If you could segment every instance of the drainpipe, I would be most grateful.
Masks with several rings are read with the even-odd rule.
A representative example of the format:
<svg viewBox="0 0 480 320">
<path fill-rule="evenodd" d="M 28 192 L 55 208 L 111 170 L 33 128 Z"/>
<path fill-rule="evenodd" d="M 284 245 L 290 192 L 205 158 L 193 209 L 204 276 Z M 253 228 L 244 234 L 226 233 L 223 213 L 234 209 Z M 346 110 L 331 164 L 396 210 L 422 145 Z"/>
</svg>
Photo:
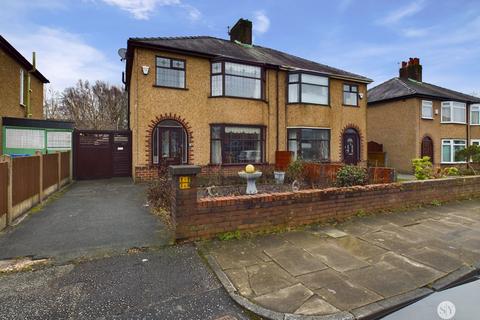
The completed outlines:
<svg viewBox="0 0 480 320">
<path fill-rule="evenodd" d="M 276 151 L 279 151 L 279 70 L 277 67 L 276 72 Z"/>
<path fill-rule="evenodd" d="M 36 70 L 36 55 L 34 51 L 32 54 L 32 69 L 28 71 L 27 76 L 27 88 L 26 115 L 27 119 L 32 117 L 31 104 L 31 91 L 32 93 L 31 84 L 31 73 L 35 72 Z"/>
</svg>

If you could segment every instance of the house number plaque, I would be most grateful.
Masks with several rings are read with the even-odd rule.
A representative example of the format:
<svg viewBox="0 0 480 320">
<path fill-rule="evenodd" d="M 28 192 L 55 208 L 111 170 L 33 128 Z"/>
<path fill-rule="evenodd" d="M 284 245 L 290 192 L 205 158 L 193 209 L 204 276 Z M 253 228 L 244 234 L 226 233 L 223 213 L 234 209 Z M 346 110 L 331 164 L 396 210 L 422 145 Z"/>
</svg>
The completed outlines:
<svg viewBox="0 0 480 320">
<path fill-rule="evenodd" d="M 191 177 L 189 176 L 180 176 L 179 179 L 179 189 L 185 190 L 183 189 L 190 189 L 191 187 Z"/>
</svg>

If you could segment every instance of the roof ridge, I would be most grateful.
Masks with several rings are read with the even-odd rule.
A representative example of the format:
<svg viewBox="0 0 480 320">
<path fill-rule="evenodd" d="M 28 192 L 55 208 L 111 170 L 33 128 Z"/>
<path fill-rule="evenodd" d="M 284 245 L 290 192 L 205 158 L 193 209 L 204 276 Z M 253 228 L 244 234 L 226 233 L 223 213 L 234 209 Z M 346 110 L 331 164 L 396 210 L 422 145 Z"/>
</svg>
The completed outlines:
<svg viewBox="0 0 480 320">
<path fill-rule="evenodd" d="M 445 90 L 456 94 L 460 94 L 468 97 L 477 99 L 479 97 L 472 96 L 474 95 L 467 94 L 463 92 L 458 91 L 447 88 L 434 84 L 426 82 L 421 82 L 410 79 L 410 80 L 414 81 L 420 85 L 426 85 L 434 87 L 435 90 L 442 89 L 440 90 Z"/>
<path fill-rule="evenodd" d="M 416 94 L 417 92 L 417 91 L 406 84 L 401 78 L 395 77 L 394 79 L 400 82 L 400 84 L 401 84 L 409 91 L 413 94 Z"/>
<path fill-rule="evenodd" d="M 129 40 L 135 40 L 140 41 L 147 40 L 184 40 L 191 39 L 208 38 L 212 38 L 221 40 L 225 40 L 223 39 L 217 38 L 210 36 L 206 36 L 201 35 L 197 36 L 179 36 L 159 37 L 130 37 Z"/>
</svg>

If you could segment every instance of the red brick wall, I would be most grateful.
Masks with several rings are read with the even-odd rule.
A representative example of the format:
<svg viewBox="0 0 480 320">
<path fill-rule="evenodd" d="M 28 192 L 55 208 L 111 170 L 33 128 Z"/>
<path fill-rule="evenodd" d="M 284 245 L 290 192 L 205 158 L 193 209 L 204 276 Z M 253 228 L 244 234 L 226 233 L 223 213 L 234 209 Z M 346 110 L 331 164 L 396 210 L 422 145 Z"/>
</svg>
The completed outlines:
<svg viewBox="0 0 480 320">
<path fill-rule="evenodd" d="M 334 188 L 319 190 L 303 190 L 295 193 L 291 192 L 271 194 L 200 199 L 196 199 L 196 187 L 189 190 L 177 190 L 177 196 L 176 203 L 172 211 L 176 219 L 176 238 L 181 241 L 210 238 L 222 233 L 239 230 L 244 231 L 256 231 L 267 230 L 274 227 L 281 227 L 298 226 L 322 222 L 332 219 L 341 220 L 356 214 L 361 210 L 368 213 L 401 208 L 421 204 L 428 204 L 434 201 L 447 201 L 472 197 L 480 195 L 480 177 L 463 177 L 454 179 L 445 179 L 362 186 L 346 188 Z"/>
</svg>

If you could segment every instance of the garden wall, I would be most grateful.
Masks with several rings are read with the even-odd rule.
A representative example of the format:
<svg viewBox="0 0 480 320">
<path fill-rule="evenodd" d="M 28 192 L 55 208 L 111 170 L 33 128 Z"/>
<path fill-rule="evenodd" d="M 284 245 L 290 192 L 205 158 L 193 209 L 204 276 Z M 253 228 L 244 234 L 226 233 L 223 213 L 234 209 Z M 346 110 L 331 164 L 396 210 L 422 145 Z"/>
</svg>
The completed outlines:
<svg viewBox="0 0 480 320">
<path fill-rule="evenodd" d="M 189 166 L 191 170 L 184 170 L 177 173 L 175 168 L 171 169 L 173 188 L 172 216 L 176 224 L 176 238 L 181 241 L 194 240 L 210 238 L 222 233 L 234 231 L 258 231 L 281 227 L 292 227 L 323 222 L 334 219 L 341 220 L 363 212 L 368 213 L 401 208 L 423 204 L 428 204 L 434 201 L 447 201 L 480 196 L 480 177 L 476 176 L 396 183 L 371 185 L 343 188 L 316 189 L 282 193 L 197 199 L 196 176 L 200 169 Z M 185 189 L 180 189 L 180 177 L 189 177 L 190 185 Z"/>
</svg>

